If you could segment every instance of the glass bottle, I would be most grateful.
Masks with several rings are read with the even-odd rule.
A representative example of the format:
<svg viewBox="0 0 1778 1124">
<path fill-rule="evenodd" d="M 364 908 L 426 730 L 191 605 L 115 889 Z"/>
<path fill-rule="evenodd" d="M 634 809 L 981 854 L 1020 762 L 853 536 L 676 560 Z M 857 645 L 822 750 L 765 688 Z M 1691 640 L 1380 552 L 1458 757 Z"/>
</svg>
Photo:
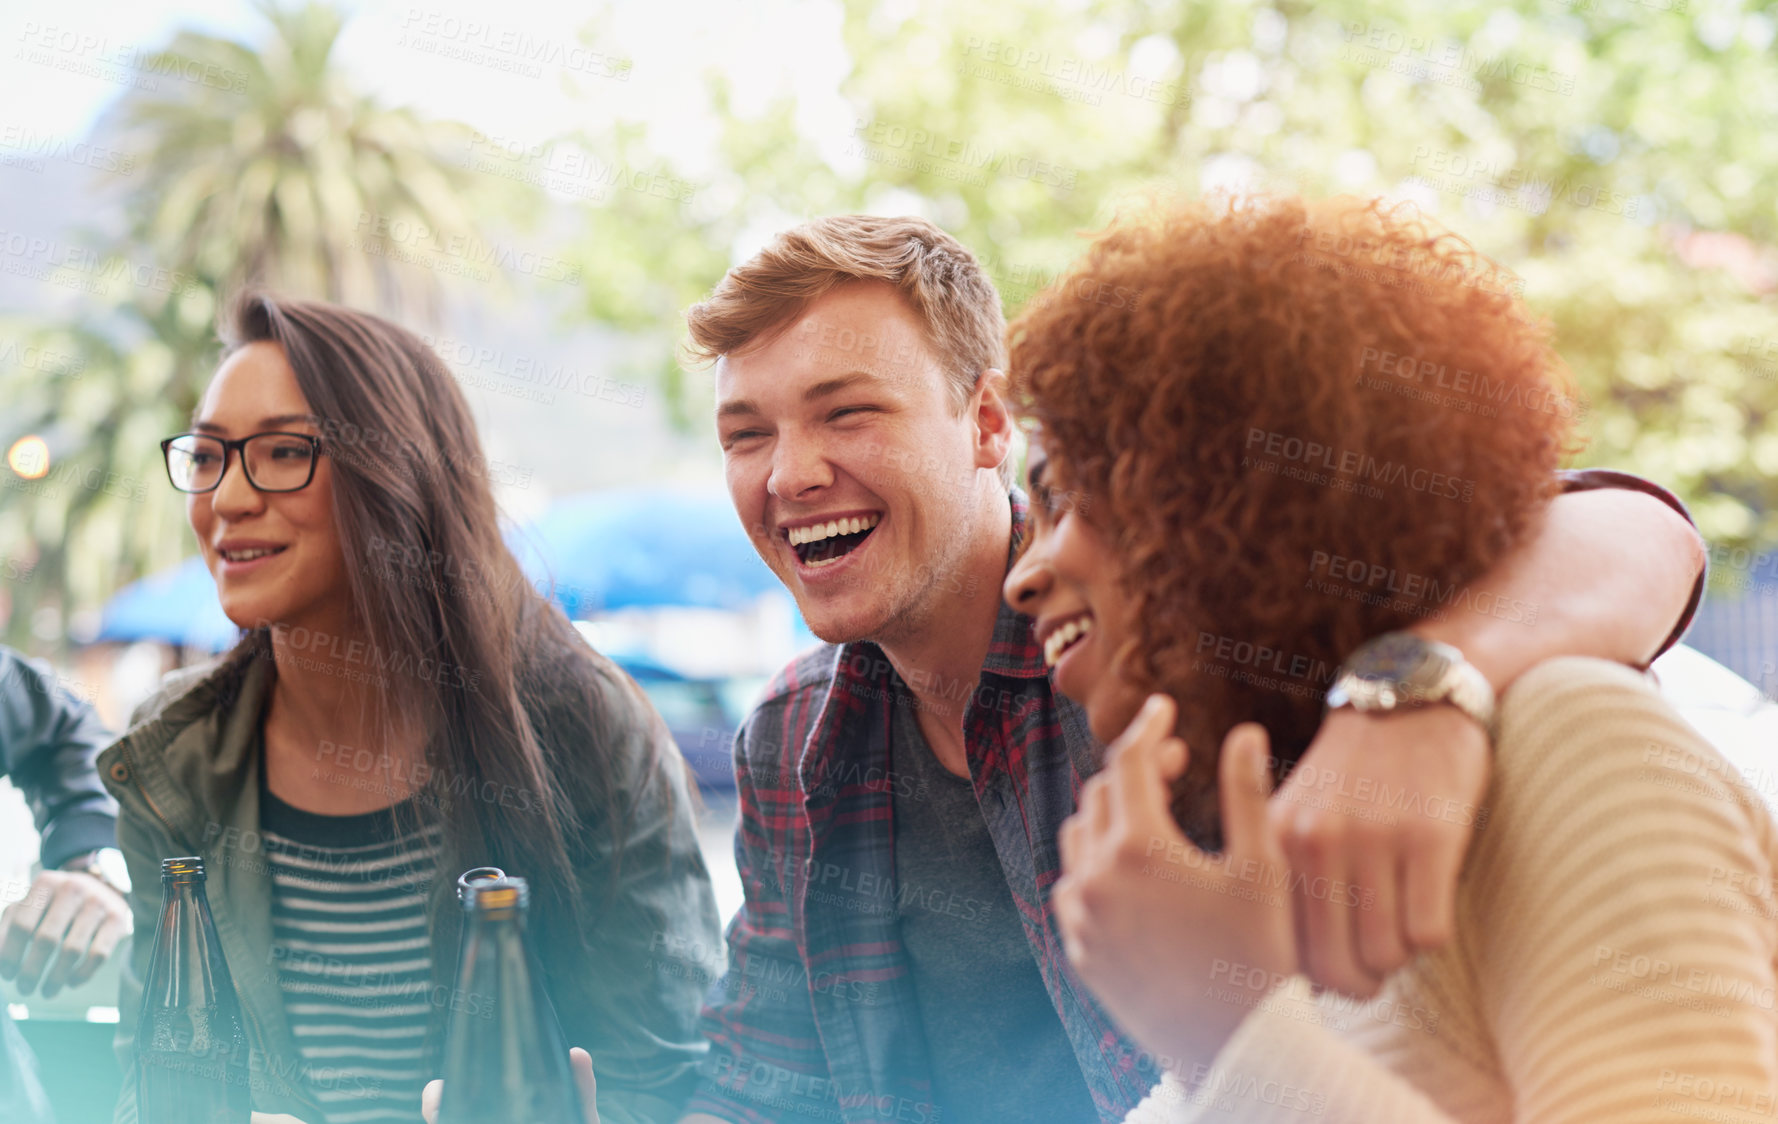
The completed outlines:
<svg viewBox="0 0 1778 1124">
<path fill-rule="evenodd" d="M 438 1124 L 585 1124 L 567 1050 L 524 933 L 529 888 L 523 878 L 505 877 L 468 883 L 464 889 L 465 935 L 444 1051 L 444 1082 Z"/>
<path fill-rule="evenodd" d="M 218 939 L 206 895 L 204 866 L 200 857 L 164 858 L 161 868 L 163 899 L 135 1033 L 137 1119 L 140 1124 L 247 1124 L 251 1114 L 248 1045 L 241 1008 Z"/>
<path fill-rule="evenodd" d="M 506 877 L 504 871 L 499 868 L 491 866 L 483 866 L 469 869 L 462 873 L 456 880 L 457 896 L 460 904 L 465 903 L 471 886 L 481 882 L 497 880 Z"/>
</svg>

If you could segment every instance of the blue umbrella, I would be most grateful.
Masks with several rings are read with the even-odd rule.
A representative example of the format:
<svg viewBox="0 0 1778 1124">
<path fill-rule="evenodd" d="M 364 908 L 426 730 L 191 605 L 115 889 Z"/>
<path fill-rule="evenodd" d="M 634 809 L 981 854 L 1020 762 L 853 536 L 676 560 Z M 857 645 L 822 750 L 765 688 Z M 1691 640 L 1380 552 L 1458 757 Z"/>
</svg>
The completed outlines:
<svg viewBox="0 0 1778 1124">
<path fill-rule="evenodd" d="M 175 567 L 143 578 L 115 594 L 103 607 L 97 640 L 126 642 L 156 640 L 210 652 L 221 651 L 234 645 L 241 632 L 226 616 L 221 607 L 212 576 L 201 557 L 192 557 Z"/>
<path fill-rule="evenodd" d="M 783 589 L 750 544 L 725 493 L 655 488 L 595 493 L 567 498 L 551 506 L 535 524 L 509 534 L 507 541 L 540 591 L 552 592 L 571 619 L 620 608 L 676 606 L 723 609 L 746 609 L 762 594 Z M 223 614 L 212 577 L 199 556 L 136 582 L 114 595 L 103 609 L 98 641 L 158 640 L 213 652 L 228 648 L 240 637 L 238 628 Z"/>
<path fill-rule="evenodd" d="M 782 585 L 759 558 L 743 530 L 725 491 L 646 488 L 583 494 L 554 503 L 535 524 L 508 538 L 527 573 L 540 590 L 549 591 L 572 619 L 621 608 L 677 606 L 718 609 L 744 609 L 766 592 L 782 592 Z"/>
</svg>

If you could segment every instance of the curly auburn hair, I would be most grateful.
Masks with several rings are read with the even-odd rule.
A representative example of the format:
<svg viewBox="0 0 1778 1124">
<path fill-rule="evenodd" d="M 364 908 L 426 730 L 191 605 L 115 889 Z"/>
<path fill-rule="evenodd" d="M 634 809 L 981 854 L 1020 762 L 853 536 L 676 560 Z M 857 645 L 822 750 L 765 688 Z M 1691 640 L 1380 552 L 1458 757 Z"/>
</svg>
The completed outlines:
<svg viewBox="0 0 1778 1124">
<path fill-rule="evenodd" d="M 1180 733 L 1195 750 L 1174 808 L 1187 827 L 1214 836 L 1215 751 L 1232 725 L 1251 719 L 1266 725 L 1282 772 L 1305 750 L 1321 720 L 1322 698 L 1340 661 L 1365 639 L 1439 613 L 1486 609 L 1486 592 L 1464 589 L 1523 540 L 1558 485 L 1554 470 L 1571 445 L 1567 372 L 1548 344 L 1548 333 L 1512 294 L 1511 275 L 1409 208 L 1345 200 L 1311 206 L 1298 199 L 1250 198 L 1220 205 L 1159 205 L 1120 219 L 1010 326 L 1010 384 L 1018 410 L 1041 429 L 1052 487 L 1078 489 L 1091 500 L 1083 512 L 1111 541 L 1135 609 L 1135 633 L 1118 655 L 1143 689 L 1165 691 L 1180 701 Z"/>
</svg>

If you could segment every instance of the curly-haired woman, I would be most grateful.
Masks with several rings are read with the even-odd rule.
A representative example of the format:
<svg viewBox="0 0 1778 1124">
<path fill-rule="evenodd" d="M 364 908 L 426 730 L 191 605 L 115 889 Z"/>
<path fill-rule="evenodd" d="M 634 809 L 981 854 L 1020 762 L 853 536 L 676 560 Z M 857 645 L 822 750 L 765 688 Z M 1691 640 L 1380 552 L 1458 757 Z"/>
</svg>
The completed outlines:
<svg viewBox="0 0 1778 1124">
<path fill-rule="evenodd" d="M 1338 792 L 1380 816 L 1470 816 L 1482 824 L 1460 880 L 1455 941 L 1412 962 L 1366 1003 L 1310 992 L 1301 981 L 1298 890 L 1277 838 L 1271 783 L 1289 772 L 1324 713 L 1403 669 L 1378 665 L 1391 641 L 1365 642 L 1434 614 L 1496 610 L 1452 599 L 1524 541 L 1554 496 L 1556 463 L 1573 445 L 1558 359 L 1498 268 L 1425 220 L 1384 207 L 1253 199 L 1223 207 L 1156 208 L 1119 222 L 1012 327 L 1013 390 L 1040 431 L 1029 466 L 1034 529 L 1005 593 L 1055 643 L 1057 687 L 1086 704 L 1095 731 L 1124 731 L 1059 837 L 1065 873 L 1053 889 L 1069 955 L 1095 992 L 1168 1072 L 1130 1121 L 1269 1120 L 1583 1122 L 1769 1118 L 1778 1095 L 1778 906 L 1771 889 L 1778 842 L 1764 804 L 1637 672 L 1581 657 L 1550 661 L 1522 674 L 1494 705 L 1460 680 L 1440 685 L 1495 729 L 1495 769 L 1484 808 L 1434 807 L 1415 793 L 1345 793 L 1346 778 L 1318 778 L 1273 800 Z M 1076 296 L 1120 287 L 1143 294 L 1122 308 Z M 1326 885 L 1306 893 L 1356 895 L 1359 887 Z M 1048 497 L 1086 494 L 1086 508 Z"/>
</svg>

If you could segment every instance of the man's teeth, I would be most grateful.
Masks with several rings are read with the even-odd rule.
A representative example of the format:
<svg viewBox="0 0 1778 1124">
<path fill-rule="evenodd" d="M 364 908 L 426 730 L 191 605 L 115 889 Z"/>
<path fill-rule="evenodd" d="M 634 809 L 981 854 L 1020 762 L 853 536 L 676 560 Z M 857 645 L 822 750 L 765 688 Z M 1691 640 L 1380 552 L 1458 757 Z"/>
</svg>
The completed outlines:
<svg viewBox="0 0 1778 1124">
<path fill-rule="evenodd" d="M 224 551 L 223 555 L 226 560 L 237 562 L 248 561 L 282 551 L 282 547 L 275 548 L 256 548 L 238 551 Z"/>
<path fill-rule="evenodd" d="M 880 520 L 881 516 L 872 514 L 864 517 L 853 517 L 810 526 L 790 528 L 788 534 L 790 544 L 794 546 L 819 541 L 842 534 L 854 534 L 873 528 Z"/>
<path fill-rule="evenodd" d="M 1050 635 L 1044 643 L 1044 656 L 1046 667 L 1053 667 L 1058 661 L 1062 653 L 1077 639 L 1086 635 L 1093 629 L 1093 618 L 1089 616 L 1082 616 L 1069 621 Z"/>
</svg>

